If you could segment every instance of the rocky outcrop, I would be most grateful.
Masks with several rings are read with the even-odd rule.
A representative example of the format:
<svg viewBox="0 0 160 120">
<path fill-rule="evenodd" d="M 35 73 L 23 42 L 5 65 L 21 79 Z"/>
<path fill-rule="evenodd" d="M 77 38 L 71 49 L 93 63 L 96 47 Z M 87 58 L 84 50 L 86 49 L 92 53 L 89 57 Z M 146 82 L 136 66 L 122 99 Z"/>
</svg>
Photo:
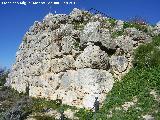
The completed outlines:
<svg viewBox="0 0 160 120">
<path fill-rule="evenodd" d="M 146 33 L 135 28 L 124 28 L 124 22 L 119 20 L 110 22 L 111 18 L 104 17 L 101 15 L 94 15 L 86 11 L 82 11 L 78 9 L 74 9 L 69 15 L 63 14 L 51 14 L 46 15 L 42 22 L 35 22 L 34 24 L 25 35 L 17 53 L 16 54 L 16 60 L 12 67 L 12 69 L 7 79 L 6 86 L 10 86 L 20 92 L 29 92 L 28 94 L 33 97 L 40 97 L 54 100 L 61 99 L 63 104 L 67 104 L 73 106 L 89 108 L 93 108 L 95 97 L 99 97 L 100 104 L 102 104 L 104 100 L 107 93 L 112 89 L 114 82 L 114 77 L 120 79 L 131 68 L 132 64 L 133 51 L 139 44 L 149 42 L 151 37 Z M 120 31 L 124 31 L 122 35 L 119 35 Z M 116 36 L 118 31 L 118 35 L 119 36 L 113 37 L 113 33 Z"/>
<path fill-rule="evenodd" d="M 160 22 L 158 22 L 154 28 L 154 31 L 153 31 L 155 35 L 160 35 Z"/>
</svg>

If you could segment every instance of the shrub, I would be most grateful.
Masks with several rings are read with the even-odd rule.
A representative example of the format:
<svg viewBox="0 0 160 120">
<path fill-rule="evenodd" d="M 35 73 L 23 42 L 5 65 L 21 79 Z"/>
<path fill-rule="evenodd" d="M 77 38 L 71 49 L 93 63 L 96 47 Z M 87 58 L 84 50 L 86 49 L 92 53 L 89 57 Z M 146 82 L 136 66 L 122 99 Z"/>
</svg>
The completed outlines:
<svg viewBox="0 0 160 120">
<path fill-rule="evenodd" d="M 25 111 L 25 108 L 31 106 L 28 104 L 31 104 L 31 101 L 27 98 L 29 97 L 23 97 L 23 98 L 16 102 L 16 104 L 11 107 L 4 115 L 5 120 L 22 120 L 26 118 L 27 118 L 27 116 L 32 112 L 30 111 Z"/>
<path fill-rule="evenodd" d="M 144 45 L 139 46 L 139 48 L 135 50 L 134 60 L 133 63 L 135 67 L 141 67 L 139 68 L 146 67 L 154 67 L 159 65 L 160 63 L 160 36 L 156 36 L 158 37 L 154 37 L 152 42 L 147 44 L 142 44 Z"/>
<path fill-rule="evenodd" d="M 128 28 L 136 28 L 138 30 L 142 31 L 146 33 L 148 32 L 148 29 L 146 25 L 142 25 L 137 23 L 128 22 L 124 22 L 123 28 L 125 29 Z"/>
<path fill-rule="evenodd" d="M 110 18 L 108 20 L 111 25 L 111 27 L 114 27 L 116 24 L 116 19 Z"/>
<path fill-rule="evenodd" d="M 117 38 L 115 37 L 122 36 L 124 33 L 124 31 L 116 31 L 112 33 L 111 36 L 113 38 Z"/>
<path fill-rule="evenodd" d="M 7 76 L 8 76 L 9 70 L 7 70 L 4 68 L 0 68 L 0 86 L 3 86 L 5 84 Z"/>
<path fill-rule="evenodd" d="M 73 43 L 73 48 L 77 50 L 81 49 L 80 48 L 80 42 L 76 41 Z"/>
<path fill-rule="evenodd" d="M 85 25 L 87 24 L 87 22 L 81 21 L 74 21 L 76 20 L 72 21 L 72 23 L 74 27 L 74 29 L 79 30 L 83 30 Z"/>
<path fill-rule="evenodd" d="M 26 45 L 27 41 L 27 39 L 26 35 L 23 39 L 23 40 Z"/>
</svg>

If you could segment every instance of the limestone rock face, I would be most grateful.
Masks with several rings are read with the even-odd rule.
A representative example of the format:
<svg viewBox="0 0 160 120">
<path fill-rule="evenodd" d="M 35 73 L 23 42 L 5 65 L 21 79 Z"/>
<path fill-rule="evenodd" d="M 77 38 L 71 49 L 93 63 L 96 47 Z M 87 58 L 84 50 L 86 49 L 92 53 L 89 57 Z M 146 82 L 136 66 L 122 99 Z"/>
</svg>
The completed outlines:
<svg viewBox="0 0 160 120">
<path fill-rule="evenodd" d="M 77 58 L 75 62 L 75 67 L 79 69 L 82 68 L 89 68 L 104 69 L 108 69 L 109 67 L 108 61 L 109 61 L 107 53 L 105 53 L 105 52 L 101 50 L 99 46 L 94 46 L 91 45 L 87 46 L 84 50 Z"/>
<path fill-rule="evenodd" d="M 114 67 L 111 67 L 115 70 L 113 71 L 116 71 L 120 73 L 124 72 L 127 68 L 128 66 L 128 59 L 124 56 L 112 56 L 110 62 L 111 60 L 111 65 Z"/>
<path fill-rule="evenodd" d="M 159 21 L 154 28 L 154 34 L 156 35 L 160 35 L 160 21 Z"/>
<path fill-rule="evenodd" d="M 100 44 L 108 49 L 115 49 L 116 45 L 116 43 L 111 37 L 111 35 L 108 29 L 104 28 L 101 28 L 101 25 L 99 21 L 95 21 L 97 22 L 89 22 L 84 28 L 83 32 L 82 32 L 80 37 L 81 39 L 81 43 L 82 45 L 89 42 L 94 43 L 100 43 Z"/>
<path fill-rule="evenodd" d="M 151 42 L 151 37 L 145 33 L 136 29 L 137 28 L 126 28 L 125 31 L 127 35 L 131 37 L 133 41 L 139 41 L 145 43 Z"/>
<path fill-rule="evenodd" d="M 120 31 L 124 29 L 123 28 L 124 21 L 120 20 L 118 20 L 116 24 L 115 29 L 116 31 Z"/>
<path fill-rule="evenodd" d="M 71 37 L 69 36 L 65 36 L 67 37 L 63 37 L 62 40 L 61 44 L 62 48 L 61 52 L 62 51 L 64 53 L 69 54 L 72 50 L 73 47 L 74 49 L 74 45 L 76 41 Z"/>
<path fill-rule="evenodd" d="M 17 52 L 16 53 L 16 60 L 12 67 L 12 68 L 5 85 L 10 86 L 20 92 L 29 92 L 29 96 L 45 98 L 54 100 L 61 99 L 62 103 L 73 106 L 89 108 L 93 108 L 95 97 L 98 97 L 101 106 L 105 98 L 107 93 L 112 89 L 114 82 L 114 77 L 121 78 L 121 75 L 128 72 L 132 65 L 133 50 L 141 43 L 145 43 L 149 41 L 151 37 L 148 34 L 134 28 L 123 28 L 124 22 L 119 20 L 119 21 L 112 20 L 103 16 L 99 14 L 93 15 L 87 11 L 83 11 L 76 8 L 68 15 L 64 14 L 57 14 L 55 15 L 50 13 L 46 15 L 42 22 L 35 22 L 25 34 Z M 124 31 L 124 35 L 119 35 L 114 38 L 113 39 L 112 34 L 119 31 Z M 29 88 L 29 91 L 26 90 Z"/>
<path fill-rule="evenodd" d="M 120 49 L 121 48 L 124 52 L 128 53 L 126 52 L 131 52 L 133 49 L 133 43 L 132 38 L 128 36 L 122 36 L 124 35 L 118 37 L 114 40 L 117 42 L 117 47 L 118 45 Z"/>
<path fill-rule="evenodd" d="M 72 20 L 81 21 L 83 17 L 82 16 L 82 11 L 76 8 L 74 8 L 72 12 L 71 11 L 70 16 Z"/>
<path fill-rule="evenodd" d="M 111 90 L 113 86 L 114 80 L 112 76 L 112 74 L 105 70 L 101 70 L 88 68 L 83 68 L 85 69 L 78 69 L 77 71 L 73 70 L 70 70 L 65 73 L 62 77 L 61 83 L 60 83 L 62 88 L 60 89 L 65 89 L 65 91 L 68 91 L 67 94 L 70 94 L 62 98 L 65 100 L 63 100 L 64 102 L 68 100 L 68 99 L 72 100 L 69 102 L 73 104 L 78 104 L 78 103 L 74 103 L 74 100 L 78 98 L 80 100 L 82 99 L 82 101 L 79 101 L 80 102 L 82 102 L 82 105 L 88 108 L 90 108 L 93 106 L 94 102 L 96 96 L 101 96 L 103 93 L 103 95 Z M 100 100 L 101 102 L 105 99 L 102 97 L 100 97 Z M 61 94 L 58 95 L 61 96 Z M 72 93 L 70 92 L 73 91 Z M 78 102 L 78 99 L 77 101 Z"/>
<path fill-rule="evenodd" d="M 99 27 L 100 29 L 100 22 L 98 21 L 94 22 L 89 22 L 84 28 L 83 33 L 82 31 L 80 38 L 81 36 L 81 43 L 83 44 L 89 42 L 98 42 L 100 38 Z"/>
<path fill-rule="evenodd" d="M 117 42 L 113 40 L 115 39 L 111 38 L 111 33 L 110 35 L 109 29 L 102 28 L 101 31 L 100 40 L 99 41 L 102 45 L 103 46 L 108 49 L 116 49 L 117 44 L 115 43 Z"/>
<path fill-rule="evenodd" d="M 62 72 L 68 70 L 75 67 L 73 66 L 75 65 L 73 65 L 75 61 L 74 62 L 74 58 L 70 55 L 66 56 L 62 57 L 64 58 L 56 58 L 51 60 L 50 62 L 51 72 L 55 73 Z"/>
</svg>

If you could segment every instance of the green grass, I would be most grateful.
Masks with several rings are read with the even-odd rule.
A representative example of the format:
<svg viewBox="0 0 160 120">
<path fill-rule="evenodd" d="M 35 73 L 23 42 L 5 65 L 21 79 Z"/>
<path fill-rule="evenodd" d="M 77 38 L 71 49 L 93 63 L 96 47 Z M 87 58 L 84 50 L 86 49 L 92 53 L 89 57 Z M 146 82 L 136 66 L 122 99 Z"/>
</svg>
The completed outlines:
<svg viewBox="0 0 160 120">
<path fill-rule="evenodd" d="M 76 116 L 81 120 L 87 120 L 88 118 L 88 120 L 93 117 L 93 112 L 85 109 L 84 108 L 80 108 L 82 109 L 79 109 L 78 113 L 77 111 L 75 115 Z"/>
<path fill-rule="evenodd" d="M 111 120 L 126 120 L 130 119 L 131 120 L 138 119 L 138 116 L 141 117 L 141 115 L 144 115 L 148 113 L 151 114 L 155 114 L 155 117 L 158 119 L 160 116 L 154 111 L 159 110 L 159 103 L 149 94 L 151 90 L 156 90 L 159 95 L 160 91 L 160 81 L 159 83 L 160 77 L 160 66 L 158 67 L 150 68 L 146 69 L 142 69 L 136 68 L 131 70 L 121 81 L 116 83 L 111 91 L 107 96 L 104 105 L 100 111 L 100 117 L 101 115 L 103 119 L 108 119 L 107 116 L 103 116 L 103 114 L 109 114 L 109 111 L 113 109 L 115 109 L 115 107 L 122 107 L 120 106 L 124 104 L 124 102 L 133 101 L 131 100 L 135 97 L 137 97 L 138 101 L 136 105 L 135 106 L 130 108 L 128 111 L 120 110 L 115 110 L 113 111 Z M 137 108 L 141 108 L 141 110 L 137 110 Z"/>
<path fill-rule="evenodd" d="M 56 103 L 56 101 L 51 100 L 49 101 L 45 99 L 39 98 L 34 98 L 32 99 L 33 103 L 31 108 L 28 109 L 30 109 L 34 112 L 41 112 L 48 108 L 57 109 L 60 105 Z"/>
<path fill-rule="evenodd" d="M 41 112 L 45 110 L 46 109 L 51 108 L 55 110 L 60 110 L 62 107 L 65 111 L 66 110 L 69 108 L 74 110 L 75 108 L 76 107 L 72 107 L 67 105 L 62 104 L 57 100 L 47 100 L 43 98 L 32 98 L 32 107 L 30 108 L 28 108 L 35 112 Z"/>
<path fill-rule="evenodd" d="M 144 44 L 138 47 L 140 48 L 136 49 L 135 53 L 134 57 L 135 56 L 133 63 L 135 67 L 144 68 L 149 67 L 147 68 L 151 67 L 155 67 L 160 65 L 160 37 L 157 36 L 153 38 L 153 42 L 146 44 Z"/>
</svg>

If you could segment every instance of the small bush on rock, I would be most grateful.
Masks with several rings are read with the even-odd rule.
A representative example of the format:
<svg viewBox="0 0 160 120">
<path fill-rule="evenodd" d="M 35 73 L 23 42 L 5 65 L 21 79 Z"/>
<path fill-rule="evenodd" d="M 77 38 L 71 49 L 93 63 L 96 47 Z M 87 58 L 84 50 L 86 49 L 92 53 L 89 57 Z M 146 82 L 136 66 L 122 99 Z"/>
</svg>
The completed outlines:
<svg viewBox="0 0 160 120">
<path fill-rule="evenodd" d="M 125 29 L 128 28 L 136 28 L 138 30 L 142 31 L 146 33 L 148 32 L 148 29 L 146 25 L 142 25 L 137 23 L 128 22 L 124 22 L 123 28 Z"/>
<path fill-rule="evenodd" d="M 108 20 L 111 25 L 111 27 L 114 27 L 116 24 L 116 19 L 110 18 Z"/>
</svg>

